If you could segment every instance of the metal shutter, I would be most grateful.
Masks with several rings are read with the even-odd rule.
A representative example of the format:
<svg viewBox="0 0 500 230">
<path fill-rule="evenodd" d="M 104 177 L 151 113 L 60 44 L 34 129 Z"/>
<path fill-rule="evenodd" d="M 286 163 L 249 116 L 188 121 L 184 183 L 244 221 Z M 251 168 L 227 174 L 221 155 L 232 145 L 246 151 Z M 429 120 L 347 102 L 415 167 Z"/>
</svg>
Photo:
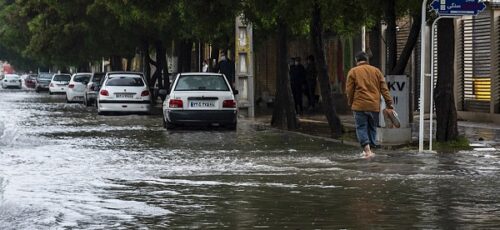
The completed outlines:
<svg viewBox="0 0 500 230">
<path fill-rule="evenodd" d="M 462 55 L 463 59 L 462 68 L 463 100 L 463 106 L 465 111 L 483 112 L 488 113 L 490 112 L 491 95 L 491 75 L 490 71 L 491 59 L 491 31 L 489 14 L 482 14 L 475 18 L 464 19 L 462 22 Z"/>
</svg>

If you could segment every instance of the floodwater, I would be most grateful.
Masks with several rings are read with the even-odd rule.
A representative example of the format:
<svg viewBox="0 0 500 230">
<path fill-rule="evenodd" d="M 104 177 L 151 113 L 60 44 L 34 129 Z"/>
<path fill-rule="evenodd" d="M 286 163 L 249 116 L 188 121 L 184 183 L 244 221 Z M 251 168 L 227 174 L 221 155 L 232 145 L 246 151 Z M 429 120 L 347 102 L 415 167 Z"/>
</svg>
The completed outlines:
<svg viewBox="0 0 500 230">
<path fill-rule="evenodd" d="M 17 90 L 0 90 L 0 229 L 331 229 L 388 228 L 392 229 L 427 228 L 500 228 L 500 161 L 498 152 L 461 152 L 454 154 L 420 154 L 404 151 L 382 151 L 372 160 L 361 159 L 359 149 L 317 139 L 266 129 L 241 118 L 237 132 L 218 130 L 192 130 L 166 131 L 162 128 L 160 115 L 96 116 L 96 109 L 77 104 L 66 104 L 63 96 L 52 96 Z"/>
</svg>

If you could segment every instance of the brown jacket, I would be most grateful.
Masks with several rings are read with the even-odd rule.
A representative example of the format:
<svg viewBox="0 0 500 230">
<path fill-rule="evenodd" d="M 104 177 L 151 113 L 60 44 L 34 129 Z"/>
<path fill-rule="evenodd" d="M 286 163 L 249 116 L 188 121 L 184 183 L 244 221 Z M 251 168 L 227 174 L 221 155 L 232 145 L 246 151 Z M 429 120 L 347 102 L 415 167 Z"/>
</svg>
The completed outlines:
<svg viewBox="0 0 500 230">
<path fill-rule="evenodd" d="M 366 62 L 360 62 L 357 66 L 351 69 L 348 74 L 346 89 L 349 104 L 353 111 L 380 112 L 380 106 L 381 96 L 383 96 L 387 106 L 391 107 L 393 102 L 383 75 L 379 69 L 370 65 Z"/>
</svg>

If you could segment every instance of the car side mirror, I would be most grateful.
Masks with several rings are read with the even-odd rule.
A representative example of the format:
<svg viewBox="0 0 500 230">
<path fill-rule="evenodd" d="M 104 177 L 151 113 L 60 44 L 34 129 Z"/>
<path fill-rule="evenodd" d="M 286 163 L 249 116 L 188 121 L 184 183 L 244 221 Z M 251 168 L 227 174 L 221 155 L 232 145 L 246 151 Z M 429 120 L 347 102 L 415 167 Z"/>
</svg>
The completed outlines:
<svg viewBox="0 0 500 230">
<path fill-rule="evenodd" d="M 233 94 L 236 95 L 240 94 L 239 93 L 239 91 L 237 90 L 233 90 Z"/>
</svg>

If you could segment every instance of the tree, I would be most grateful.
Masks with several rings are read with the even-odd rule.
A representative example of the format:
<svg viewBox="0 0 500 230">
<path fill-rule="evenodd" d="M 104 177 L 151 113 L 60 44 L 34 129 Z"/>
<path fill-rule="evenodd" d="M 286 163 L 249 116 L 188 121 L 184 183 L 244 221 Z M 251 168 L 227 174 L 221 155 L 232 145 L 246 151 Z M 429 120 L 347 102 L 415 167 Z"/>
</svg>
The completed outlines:
<svg viewBox="0 0 500 230">
<path fill-rule="evenodd" d="M 314 53 L 316 57 L 316 63 L 318 71 L 318 77 L 322 98 L 323 106 L 325 110 L 325 114 L 329 124 L 331 131 L 332 137 L 339 137 L 342 133 L 342 127 L 341 122 L 335 110 L 334 103 L 331 86 L 330 84 L 327 65 L 326 61 L 326 57 L 324 49 L 324 41 L 323 37 L 324 27 L 322 19 L 322 10 L 320 4 L 315 0 L 313 4 L 311 26 L 310 30 L 311 34 L 310 36 L 314 50 Z"/>
<path fill-rule="evenodd" d="M 299 121 L 297 118 L 291 91 L 290 80 L 288 72 L 288 37 L 301 35 L 303 36 L 307 34 L 307 29 L 309 12 L 306 10 L 309 3 L 305 1 L 294 0 L 292 1 L 279 0 L 275 1 L 259 0 L 245 0 L 243 6 L 244 17 L 249 21 L 253 23 L 255 29 L 262 34 L 274 35 L 277 42 L 277 62 L 276 95 L 276 101 L 272 116 L 271 125 L 279 128 L 292 130 L 299 128 Z"/>
<path fill-rule="evenodd" d="M 368 23 L 370 19 L 368 17 L 365 9 L 361 1 L 357 0 L 347 2 L 338 0 L 337 1 L 325 0 L 314 0 L 309 6 L 311 14 L 310 18 L 311 22 L 309 29 L 311 42 L 313 47 L 317 62 L 316 63 L 318 71 L 318 80 L 320 85 L 322 100 L 325 111 L 325 115 L 329 124 L 332 137 L 339 137 L 342 133 L 342 124 L 336 112 L 329 78 L 328 69 L 324 47 L 325 47 L 323 35 L 326 31 L 336 36 L 341 35 L 350 35 L 359 31 L 363 25 Z M 336 15 L 336 17 L 331 17 L 331 15 Z"/>
<path fill-rule="evenodd" d="M 386 75 L 403 75 L 407 65 L 417 41 L 418 41 L 420 29 L 420 14 L 421 0 L 363 0 L 363 4 L 368 15 L 373 19 L 369 21 L 373 21 L 374 29 L 381 29 L 377 26 L 382 18 L 387 26 L 385 42 L 387 47 Z M 404 47 L 398 59 L 397 28 L 397 20 L 402 17 L 406 17 L 411 16 L 412 23 L 409 35 L 406 41 Z M 371 38 L 377 40 L 380 38 Z M 379 35 L 376 31 L 374 34 Z"/>
<path fill-rule="evenodd" d="M 0 60 L 8 60 L 17 70 L 34 71 L 42 64 L 36 61 L 28 55 L 26 55 L 22 52 L 28 43 L 30 38 L 30 34 L 27 23 L 28 18 L 24 15 L 20 14 L 20 7 L 13 1 L 5 1 L 0 3 L 0 28 Z"/>
<path fill-rule="evenodd" d="M 434 96 L 435 100 L 436 116 L 437 125 L 436 130 L 436 139 L 440 142 L 444 142 L 458 139 L 457 114 L 454 97 L 454 64 L 455 44 L 454 19 L 441 19 L 438 23 L 438 48 L 441 52 L 438 52 L 438 77 Z"/>
</svg>

